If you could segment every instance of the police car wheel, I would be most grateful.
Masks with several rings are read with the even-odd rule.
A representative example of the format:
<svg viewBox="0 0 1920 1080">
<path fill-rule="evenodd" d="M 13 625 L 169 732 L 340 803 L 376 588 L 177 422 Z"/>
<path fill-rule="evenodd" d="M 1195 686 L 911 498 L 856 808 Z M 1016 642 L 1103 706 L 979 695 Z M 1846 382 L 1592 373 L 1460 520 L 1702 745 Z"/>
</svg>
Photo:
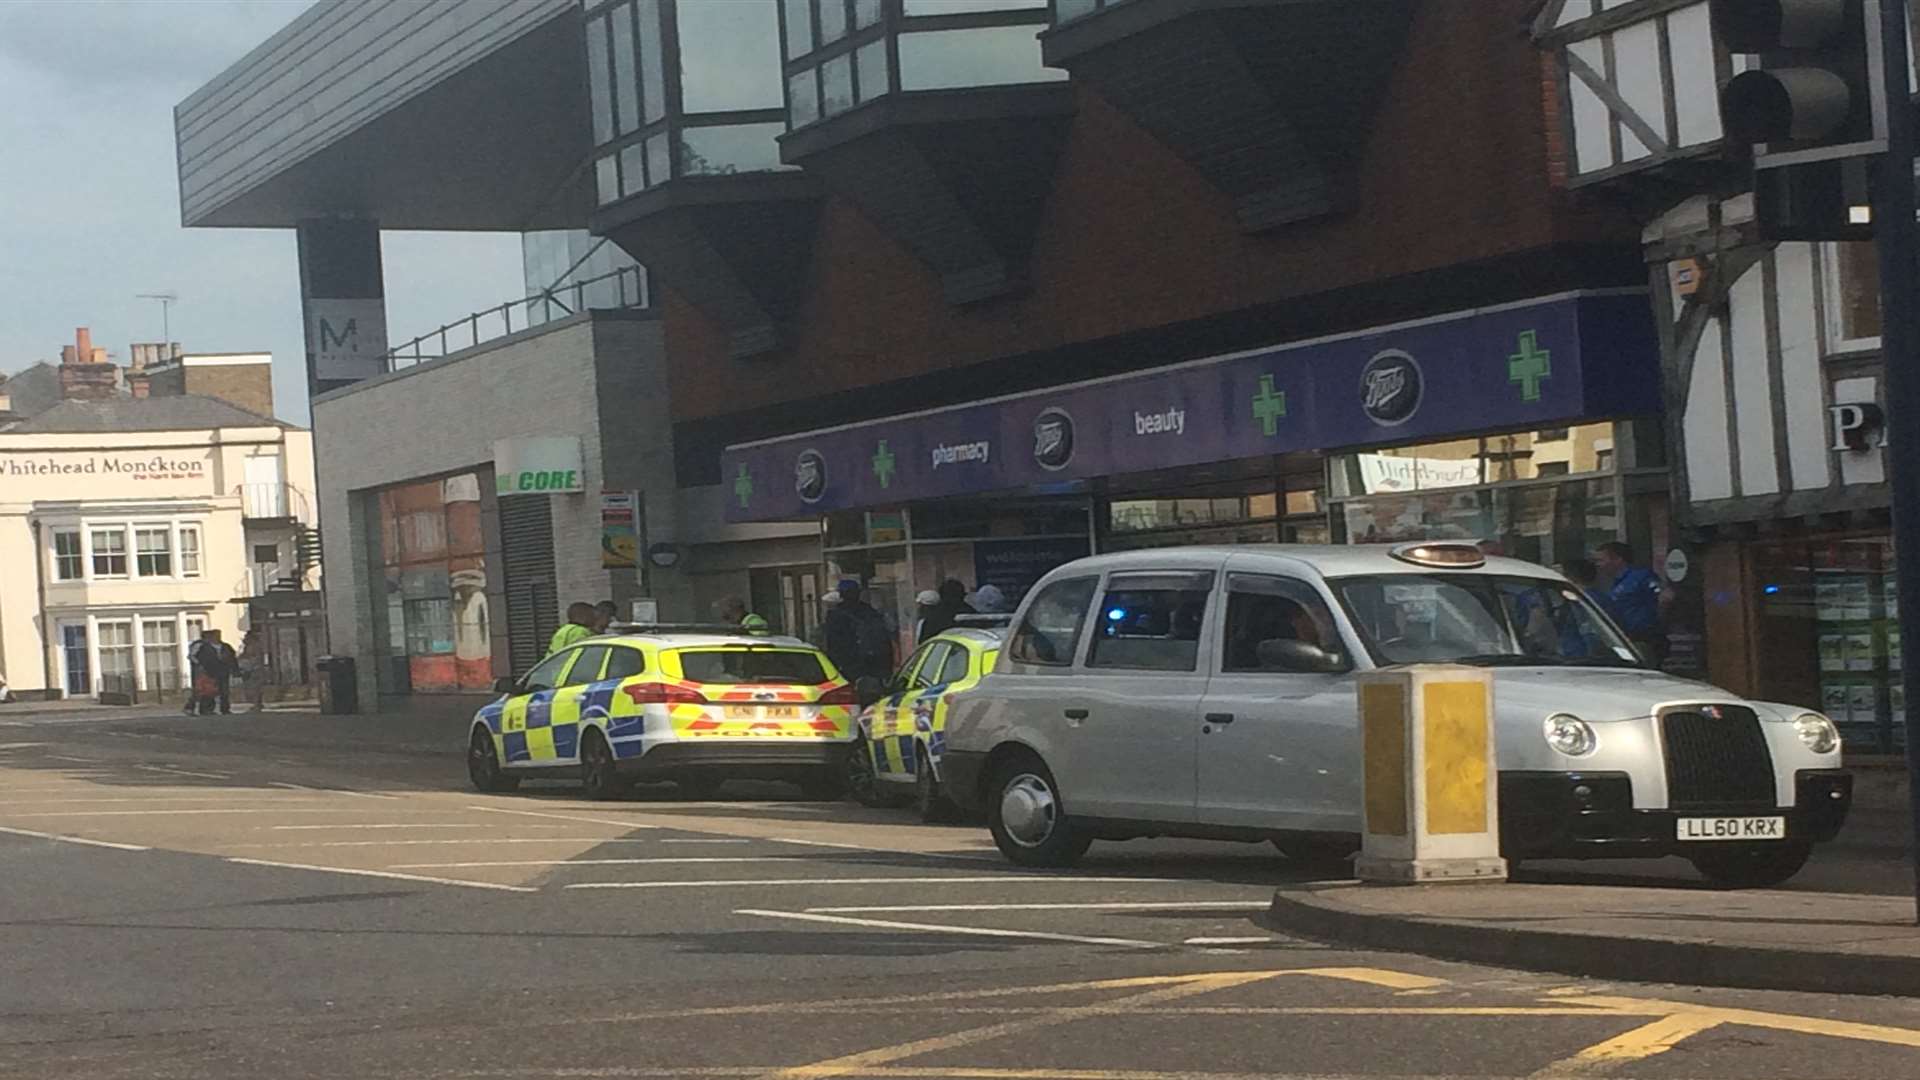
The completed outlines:
<svg viewBox="0 0 1920 1080">
<path fill-rule="evenodd" d="M 916 747 L 915 792 L 914 808 L 922 821 L 931 824 L 947 823 L 956 819 L 956 808 L 946 796 L 940 785 L 929 756 L 924 747 Z"/>
<path fill-rule="evenodd" d="M 1715 884 L 1729 888 L 1765 888 L 1782 884 L 1797 874 L 1809 859 L 1812 849 L 1811 843 L 1790 841 L 1785 843 L 1757 844 L 1714 844 L 1690 855 L 1690 860 L 1698 871 Z"/>
<path fill-rule="evenodd" d="M 871 744 L 864 735 L 859 735 L 851 745 L 846 760 L 846 787 L 851 798 L 862 806 L 877 807 L 884 805 L 885 799 L 879 790 Z"/>
<path fill-rule="evenodd" d="M 470 779 L 477 790 L 488 793 L 511 792 L 519 787 L 519 778 L 507 775 L 500 764 L 492 738 L 486 733 L 476 729 L 471 737 L 468 759 Z"/>
<path fill-rule="evenodd" d="M 1006 858 L 1018 865 L 1036 867 L 1067 867 L 1078 861 L 1091 844 L 1091 837 L 1075 827 L 1063 812 L 1054 779 L 1044 763 L 1028 752 L 1005 760 L 996 770 L 987 797 L 988 824 L 997 846 Z"/>
<path fill-rule="evenodd" d="M 616 798 L 625 792 L 626 786 L 619 777 L 611 750 L 604 737 L 596 730 L 591 730 L 581 739 L 581 777 L 586 797 L 593 800 L 608 800 Z"/>
</svg>

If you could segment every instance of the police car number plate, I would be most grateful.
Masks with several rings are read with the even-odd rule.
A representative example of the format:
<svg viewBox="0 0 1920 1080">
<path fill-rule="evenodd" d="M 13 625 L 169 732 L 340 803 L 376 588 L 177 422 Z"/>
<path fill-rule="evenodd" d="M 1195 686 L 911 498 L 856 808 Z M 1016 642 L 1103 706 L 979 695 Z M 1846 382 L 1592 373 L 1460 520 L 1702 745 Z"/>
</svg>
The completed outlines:
<svg viewBox="0 0 1920 1080">
<path fill-rule="evenodd" d="M 726 718 L 732 720 L 792 720 L 798 718 L 798 708 L 794 706 L 727 706 L 725 710 Z"/>
<path fill-rule="evenodd" d="M 1678 841 L 1714 841 L 1733 840 L 1756 841 L 1783 841 L 1786 837 L 1786 818 L 1777 816 L 1739 817 L 1681 818 L 1677 820 L 1676 837 Z"/>
</svg>

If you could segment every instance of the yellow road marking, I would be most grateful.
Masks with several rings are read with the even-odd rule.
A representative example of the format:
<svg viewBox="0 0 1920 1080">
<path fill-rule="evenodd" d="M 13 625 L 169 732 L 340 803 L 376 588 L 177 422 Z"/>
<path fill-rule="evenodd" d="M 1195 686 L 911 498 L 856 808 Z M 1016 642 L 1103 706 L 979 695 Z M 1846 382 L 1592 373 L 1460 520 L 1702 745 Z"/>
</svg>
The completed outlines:
<svg viewBox="0 0 1920 1080">
<path fill-rule="evenodd" d="M 1273 978 L 1285 972 L 1273 971 L 1214 973 L 1188 977 L 1186 983 L 1087 1005 L 1066 1007 L 1033 1016 L 892 1045 L 778 1071 L 772 1075 L 783 1078 L 809 1078 L 844 1075 L 851 1070 L 860 1070 L 1043 1028 L 1057 1026 L 1093 1016 L 1122 1014 L 1134 1007 L 1185 998 Z"/>
<path fill-rule="evenodd" d="M 1722 1019 L 1705 1012 L 1675 1012 L 1589 1047 L 1570 1057 L 1554 1063 L 1532 1074 L 1533 1080 L 1542 1080 L 1603 1075 L 1616 1065 L 1644 1060 L 1666 1052 L 1686 1038 L 1720 1025 Z"/>
<path fill-rule="evenodd" d="M 1672 1014 L 1692 1014 L 1713 1018 L 1715 1023 L 1720 1023 L 1920 1048 L 1920 1030 L 1738 1008 L 1708 1007 L 1662 1000 L 1604 996 L 1557 997 L 1556 1002 L 1589 1005 L 1601 1010 L 1622 1011 L 1629 1007 L 1639 1009 L 1657 1008 Z"/>
<path fill-rule="evenodd" d="M 1316 976 L 1356 982 L 1398 990 L 1427 989 L 1448 985 L 1446 980 L 1391 970 L 1355 967 L 1292 969 L 1282 974 Z"/>
</svg>

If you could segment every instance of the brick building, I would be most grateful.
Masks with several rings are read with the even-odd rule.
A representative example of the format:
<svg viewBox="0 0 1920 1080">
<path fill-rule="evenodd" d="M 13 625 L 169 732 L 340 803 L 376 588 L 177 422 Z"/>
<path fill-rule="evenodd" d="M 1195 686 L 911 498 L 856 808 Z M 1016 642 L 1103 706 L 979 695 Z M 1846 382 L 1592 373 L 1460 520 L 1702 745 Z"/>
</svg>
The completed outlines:
<svg viewBox="0 0 1920 1080">
<path fill-rule="evenodd" d="M 378 372 L 341 348 L 341 326 L 378 320 L 380 228 L 586 229 L 626 250 L 656 281 L 658 343 L 639 347 L 662 422 L 630 484 L 645 493 L 647 541 L 675 561 L 657 594 L 663 614 L 690 617 L 730 590 L 781 626 L 805 632 L 822 586 L 857 576 L 907 625 L 912 594 L 948 577 L 1018 589 L 1053 563 L 1089 550 L 1181 542 L 1469 536 L 1551 563 L 1613 538 L 1664 544 L 1666 467 L 1658 365 L 1635 219 L 1603 202 L 1572 199 L 1554 68 L 1527 36 L 1535 0 L 1191 3 L 1178 0 L 749 0 L 720 6 L 672 0 L 546 0 L 499 10 L 454 3 L 439 18 L 472 30 L 456 39 L 414 24 L 392 30 L 420 80 L 392 89 L 343 43 L 335 62 L 283 66 L 264 48 L 184 102 L 177 115 L 187 224 L 297 228 L 315 386 L 343 385 Z M 354 441 L 365 456 L 394 437 L 335 408 L 365 394 L 404 395 L 409 379 L 320 399 L 321 476 L 370 498 L 383 477 L 332 478 L 330 441 Z M 626 468 L 604 449 L 618 401 L 600 360 L 596 416 L 542 396 L 546 429 L 601 441 L 594 485 Z M 276 108 L 294 96 L 342 103 L 292 142 L 271 138 Z M 319 41 L 347 9 L 321 2 L 282 33 Z M 560 494 L 541 504 L 563 548 L 579 517 Z M 329 598 L 337 619 L 376 594 Z M 543 346 L 520 338 L 527 365 L 547 362 Z M 476 444 L 461 467 L 494 466 Z"/>
</svg>

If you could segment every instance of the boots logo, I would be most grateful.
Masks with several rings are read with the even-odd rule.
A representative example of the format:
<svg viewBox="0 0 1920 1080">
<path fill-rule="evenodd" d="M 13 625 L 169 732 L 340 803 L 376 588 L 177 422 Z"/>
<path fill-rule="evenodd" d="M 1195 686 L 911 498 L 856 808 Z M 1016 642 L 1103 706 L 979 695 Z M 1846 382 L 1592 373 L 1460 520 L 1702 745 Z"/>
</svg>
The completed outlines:
<svg viewBox="0 0 1920 1080">
<path fill-rule="evenodd" d="M 827 483 L 827 467 L 824 457 L 816 450 L 806 449 L 797 456 L 795 468 L 795 492 L 802 501 L 809 504 L 818 502 L 825 494 Z"/>
<path fill-rule="evenodd" d="M 1420 367 L 1412 355 L 1399 350 L 1386 350 L 1375 355 L 1364 367 L 1361 379 L 1362 406 L 1367 415 L 1379 425 L 1395 426 L 1406 422 L 1417 412 L 1424 395 L 1424 380 Z"/>
<path fill-rule="evenodd" d="M 1075 448 L 1075 435 L 1073 418 L 1064 410 L 1057 407 L 1049 407 L 1040 413 L 1034 424 L 1034 456 L 1037 464 L 1053 472 L 1065 468 L 1072 460 Z"/>
</svg>

